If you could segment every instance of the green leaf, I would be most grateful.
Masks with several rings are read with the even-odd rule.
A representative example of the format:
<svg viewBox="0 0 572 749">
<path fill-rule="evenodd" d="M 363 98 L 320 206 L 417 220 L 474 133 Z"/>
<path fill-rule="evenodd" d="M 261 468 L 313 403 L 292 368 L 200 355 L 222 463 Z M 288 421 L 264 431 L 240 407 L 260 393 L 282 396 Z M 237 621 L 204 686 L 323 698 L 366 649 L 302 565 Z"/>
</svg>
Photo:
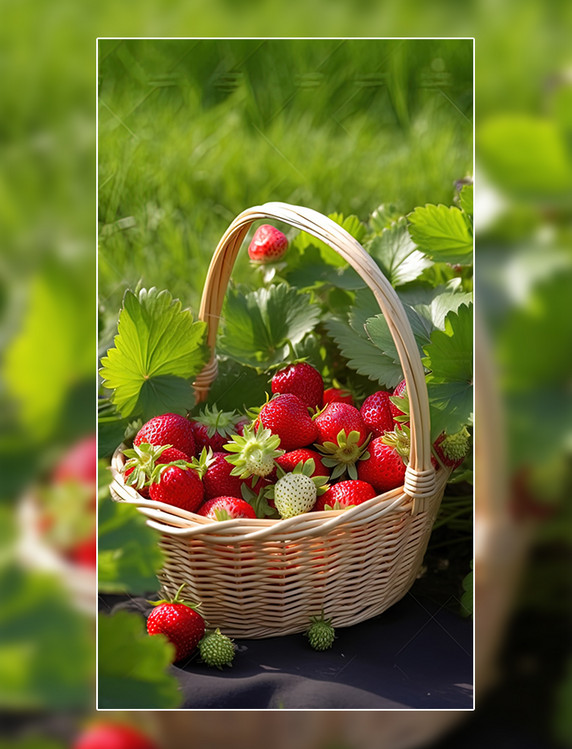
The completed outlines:
<svg viewBox="0 0 572 749">
<path fill-rule="evenodd" d="M 143 595 L 157 586 L 157 572 L 163 563 L 163 555 L 159 547 L 157 534 L 146 525 L 145 518 L 132 506 L 113 501 L 105 484 L 109 479 L 106 468 L 100 468 L 100 489 L 98 497 L 98 584 L 100 592 L 111 593 L 128 593 L 136 595 Z"/>
<path fill-rule="evenodd" d="M 62 742 L 53 740 L 33 735 L 28 737 L 5 741 L 0 739 L 0 749 L 66 749 L 67 745 Z"/>
<path fill-rule="evenodd" d="M 104 386 L 113 391 L 111 399 L 123 417 L 141 415 L 145 419 L 167 411 L 182 413 L 193 406 L 194 398 L 190 380 L 201 370 L 207 360 L 208 353 L 204 342 L 206 329 L 206 323 L 194 322 L 191 312 L 183 309 L 180 300 L 174 300 L 168 291 L 148 290 L 142 289 L 137 296 L 132 291 L 126 291 L 118 325 L 118 334 L 114 340 L 114 346 L 102 361 L 101 374 Z"/>
<path fill-rule="evenodd" d="M 76 610 L 60 581 L 51 574 L 25 571 L 13 564 L 3 564 L 0 568 L 0 591 L 2 602 L 0 613 L 0 702 L 4 708 L 45 710 L 86 708 L 92 700 L 90 683 L 93 677 L 92 623 Z"/>
<path fill-rule="evenodd" d="M 100 615 L 98 629 L 98 675 L 99 709 L 167 709 L 180 707 L 182 697 L 176 678 L 166 673 L 173 656 L 173 647 L 163 635 L 148 636 L 143 621 L 138 614 L 122 611 L 110 616 Z"/>
<path fill-rule="evenodd" d="M 89 331 L 93 330 L 92 312 L 94 303 L 93 284 L 55 264 L 42 271 L 31 283 L 27 310 L 24 315 L 22 327 L 7 347 L 4 356 L 2 372 L 8 394 L 19 405 L 18 415 L 25 430 L 33 440 L 46 439 L 59 430 L 61 417 L 70 395 L 71 388 L 85 380 L 93 382 L 93 353 L 95 345 L 95 330 L 90 343 Z"/>
<path fill-rule="evenodd" d="M 348 366 L 372 380 L 388 388 L 394 387 L 402 378 L 402 373 L 400 365 L 396 364 L 392 357 L 385 354 L 379 347 L 374 340 L 366 335 L 364 330 L 359 332 L 342 320 L 331 318 L 325 322 L 326 328 L 338 346 L 342 354 L 348 361 Z"/>
<path fill-rule="evenodd" d="M 313 304 L 309 294 L 303 293 L 282 283 L 245 294 L 236 289 L 231 289 L 227 295 L 223 312 L 223 321 L 220 339 L 220 348 L 222 353 L 245 365 L 259 369 L 266 369 L 271 366 L 284 362 L 290 356 L 290 346 L 299 343 L 315 326 L 320 316 L 320 308 Z"/>
<path fill-rule="evenodd" d="M 437 262 L 472 264 L 473 243 L 472 236 L 462 211 L 455 207 L 448 207 L 442 204 L 436 205 L 428 204 L 423 207 L 417 207 L 408 217 L 410 225 L 409 232 L 413 240 L 425 254 Z"/>
<path fill-rule="evenodd" d="M 373 211 L 369 219 L 369 225 L 372 231 L 378 233 L 391 226 L 391 224 L 401 218 L 401 214 L 396 205 L 389 203 L 391 204 L 381 204 Z"/>
<path fill-rule="evenodd" d="M 210 405 L 216 404 L 221 410 L 231 410 L 235 409 L 242 411 L 265 402 L 266 398 L 266 392 L 271 392 L 268 377 L 264 374 L 258 374 L 250 367 L 245 366 L 234 360 L 226 357 L 220 357 L 218 363 L 218 375 L 210 387 L 206 403 Z"/>
<path fill-rule="evenodd" d="M 459 199 L 461 208 L 468 216 L 472 218 L 473 214 L 473 184 L 467 184 L 462 187 L 460 192 Z"/>
<path fill-rule="evenodd" d="M 472 305 L 463 304 L 454 312 L 449 312 L 445 318 L 445 330 L 434 330 L 431 336 L 431 342 L 424 348 L 426 355 L 422 363 L 431 371 L 427 378 L 431 415 L 431 431 L 433 440 L 443 431 L 450 433 L 458 431 L 465 425 L 472 423 L 473 401 L 472 389 L 473 369 L 473 344 Z"/>
<path fill-rule="evenodd" d="M 405 219 L 400 219 L 384 230 L 367 244 L 366 248 L 379 265 L 381 270 L 392 285 L 396 287 L 417 279 L 432 262 L 420 251 L 410 237 Z"/>
</svg>

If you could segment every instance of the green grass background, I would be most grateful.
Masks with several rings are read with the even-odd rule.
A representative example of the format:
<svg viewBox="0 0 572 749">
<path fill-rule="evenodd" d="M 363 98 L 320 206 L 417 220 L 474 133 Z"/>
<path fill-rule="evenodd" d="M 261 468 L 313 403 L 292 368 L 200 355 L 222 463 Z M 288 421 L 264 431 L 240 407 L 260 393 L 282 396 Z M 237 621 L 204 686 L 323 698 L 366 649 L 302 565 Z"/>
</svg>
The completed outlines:
<svg viewBox="0 0 572 749">
<path fill-rule="evenodd" d="M 395 203 L 404 213 L 425 202 L 451 202 L 455 180 L 472 173 L 472 118 L 473 40 L 244 39 L 110 40 L 99 41 L 98 83 L 99 87 L 99 306 L 106 319 L 117 315 L 124 289 L 138 284 L 167 288 L 185 303 L 196 309 L 211 254 L 223 232 L 239 211 L 273 199 L 308 206 L 324 212 L 356 213 L 363 220 L 381 203 Z M 249 273 L 244 261 L 236 269 L 240 277 Z"/>
</svg>

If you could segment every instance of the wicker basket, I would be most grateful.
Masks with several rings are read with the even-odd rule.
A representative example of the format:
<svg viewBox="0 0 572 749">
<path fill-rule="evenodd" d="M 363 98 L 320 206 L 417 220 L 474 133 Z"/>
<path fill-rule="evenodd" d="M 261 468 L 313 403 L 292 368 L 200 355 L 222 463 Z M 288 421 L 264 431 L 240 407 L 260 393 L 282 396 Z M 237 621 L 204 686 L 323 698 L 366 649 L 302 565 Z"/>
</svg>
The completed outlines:
<svg viewBox="0 0 572 749">
<path fill-rule="evenodd" d="M 233 637 L 258 638 L 301 632 L 308 627 L 309 617 L 323 611 L 336 627 L 346 627 L 378 615 L 405 595 L 417 577 L 449 473 L 443 467 L 436 472 L 431 463 L 429 408 L 423 367 L 407 316 L 393 288 L 361 245 L 334 221 L 311 209 L 275 202 L 246 210 L 232 222 L 215 251 L 206 280 L 199 317 L 207 323 L 207 341 L 213 356 L 194 384 L 197 401 L 204 400 L 217 373 L 215 342 L 224 297 L 236 256 L 253 221 L 277 220 L 309 233 L 333 248 L 352 266 L 372 290 L 392 333 L 407 384 L 411 418 L 411 452 L 403 486 L 347 510 L 306 513 L 286 520 L 244 519 L 216 522 L 177 508 L 145 499 L 122 481 L 123 445 L 113 455 L 111 491 L 114 499 L 134 504 L 147 518 L 147 523 L 161 534 L 160 544 L 165 554 L 165 564 L 158 576 L 165 592 L 172 596 L 184 581 L 188 599 L 199 602 L 206 621 Z"/>
</svg>

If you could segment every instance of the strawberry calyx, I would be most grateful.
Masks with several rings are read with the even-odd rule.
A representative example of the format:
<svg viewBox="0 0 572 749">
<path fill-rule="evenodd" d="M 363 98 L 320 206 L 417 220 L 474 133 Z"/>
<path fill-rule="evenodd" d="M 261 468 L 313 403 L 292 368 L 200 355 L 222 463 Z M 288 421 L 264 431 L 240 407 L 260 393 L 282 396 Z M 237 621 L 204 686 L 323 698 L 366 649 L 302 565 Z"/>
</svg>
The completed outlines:
<svg viewBox="0 0 572 749">
<path fill-rule="evenodd" d="M 157 464 L 158 459 L 168 450 L 174 447 L 169 444 L 159 446 L 146 443 L 141 443 L 138 445 L 134 445 L 132 449 L 127 449 L 123 451 L 126 458 L 128 458 L 123 467 L 123 471 L 125 483 L 139 490 L 155 481 L 159 480 L 158 476 L 160 472 L 169 465 L 174 465 L 185 468 L 191 467 L 191 461 L 186 461 L 181 459 L 161 464 Z"/>
<path fill-rule="evenodd" d="M 470 445 L 470 434 L 465 426 L 459 431 L 450 435 L 444 433 L 438 437 L 433 446 L 433 455 L 441 462 L 449 463 L 450 465 L 457 464 L 463 461 L 469 451 Z"/>
<path fill-rule="evenodd" d="M 219 434 L 222 438 L 230 438 L 234 431 L 240 417 L 236 410 L 230 411 L 223 411 L 218 409 L 216 405 L 210 407 L 207 405 L 193 420 L 206 427 L 208 437 L 212 438 L 215 434 Z"/>
<path fill-rule="evenodd" d="M 408 424 L 410 421 L 410 406 L 409 397 L 405 389 L 401 395 L 392 395 L 389 399 L 395 408 L 393 411 L 393 421 L 399 424 Z"/>
<path fill-rule="evenodd" d="M 241 490 L 242 498 L 252 506 L 257 517 L 264 519 L 275 519 L 279 517 L 279 515 L 275 507 L 271 506 L 265 493 L 266 487 L 261 487 L 257 492 L 245 483 L 242 483 Z"/>
<path fill-rule="evenodd" d="M 360 444 L 363 439 L 363 435 L 357 430 L 352 430 L 347 435 L 345 430 L 341 429 L 337 435 L 336 442 L 326 441 L 322 444 L 314 444 L 315 448 L 321 453 L 323 464 L 329 468 L 333 468 L 331 475 L 332 480 L 342 476 L 347 472 L 351 479 L 357 479 L 357 475 L 356 462 L 362 458 L 366 452 L 367 446 L 371 438 L 371 434 Z"/>
<path fill-rule="evenodd" d="M 395 430 L 386 433 L 379 438 L 383 444 L 393 448 L 401 458 L 406 466 L 409 462 L 411 439 L 409 426 L 403 425 L 397 425 Z M 363 459 L 369 458 L 369 454 L 364 454 Z"/>
<path fill-rule="evenodd" d="M 178 589 L 175 595 L 172 599 L 162 599 L 158 601 L 146 601 L 155 608 L 162 605 L 184 605 L 200 614 L 200 603 L 192 603 L 181 597 L 182 590 L 186 585 L 186 583 L 182 583 Z"/>
<path fill-rule="evenodd" d="M 233 435 L 231 440 L 222 447 L 235 455 L 227 456 L 226 460 L 234 466 L 230 474 L 245 479 L 254 477 L 253 485 L 257 482 L 258 478 L 266 476 L 272 472 L 276 465 L 274 460 L 286 452 L 280 448 L 280 438 L 268 429 L 258 425 L 249 425 L 244 428 L 243 435 Z"/>
</svg>

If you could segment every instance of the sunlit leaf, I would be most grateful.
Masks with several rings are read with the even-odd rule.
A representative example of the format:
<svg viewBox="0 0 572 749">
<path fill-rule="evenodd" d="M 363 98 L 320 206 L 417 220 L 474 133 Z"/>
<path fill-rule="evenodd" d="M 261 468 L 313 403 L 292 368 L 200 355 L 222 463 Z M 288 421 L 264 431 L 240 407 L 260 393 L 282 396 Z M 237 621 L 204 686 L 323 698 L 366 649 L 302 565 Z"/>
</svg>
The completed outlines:
<svg viewBox="0 0 572 749">
<path fill-rule="evenodd" d="M 405 219 L 400 219 L 384 230 L 367 244 L 367 249 L 378 264 L 386 277 L 394 287 L 400 286 L 417 278 L 431 265 L 431 261 L 420 251 L 410 237 Z"/>
<path fill-rule="evenodd" d="M 442 204 L 438 205 L 429 204 L 416 208 L 408 217 L 410 225 L 409 232 L 413 240 L 425 254 L 437 262 L 468 264 L 472 263 L 473 239 L 463 214 L 456 206 L 448 207 Z"/>
<path fill-rule="evenodd" d="M 195 322 L 190 311 L 183 309 L 180 301 L 173 299 L 168 291 L 148 290 L 142 289 L 137 296 L 132 291 L 126 291 L 118 325 L 118 334 L 114 340 L 114 345 L 102 361 L 101 376 L 105 387 L 113 391 L 111 399 L 123 417 L 141 415 L 146 419 L 163 412 L 172 411 L 182 413 L 195 403 L 190 379 L 199 372 L 208 359 L 204 341 L 206 326 L 203 322 Z"/>
</svg>

